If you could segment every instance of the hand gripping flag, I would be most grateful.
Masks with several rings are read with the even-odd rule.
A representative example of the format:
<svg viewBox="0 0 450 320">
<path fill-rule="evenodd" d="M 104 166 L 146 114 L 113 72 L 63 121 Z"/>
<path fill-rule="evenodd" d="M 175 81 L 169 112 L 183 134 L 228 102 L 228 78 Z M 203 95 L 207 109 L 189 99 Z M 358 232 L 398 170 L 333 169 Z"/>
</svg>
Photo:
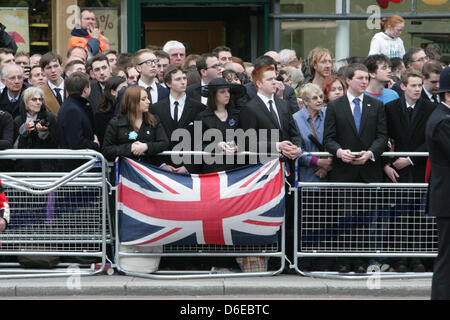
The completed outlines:
<svg viewBox="0 0 450 320">
<path fill-rule="evenodd" d="M 118 193 L 118 222 L 120 243 L 127 245 L 156 246 L 169 244 L 178 245 L 212 244 L 221 245 L 259 245 L 277 243 L 279 231 L 284 219 L 285 197 L 283 173 L 280 161 L 276 159 L 270 162 L 217 173 L 184 175 L 171 172 L 126 158 L 119 158 Z"/>
</svg>

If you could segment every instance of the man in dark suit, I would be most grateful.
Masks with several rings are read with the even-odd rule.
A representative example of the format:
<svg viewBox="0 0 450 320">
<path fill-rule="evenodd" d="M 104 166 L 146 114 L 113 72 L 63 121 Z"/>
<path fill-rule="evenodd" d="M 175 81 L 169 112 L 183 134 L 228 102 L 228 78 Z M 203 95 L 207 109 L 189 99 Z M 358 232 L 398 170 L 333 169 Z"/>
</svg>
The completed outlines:
<svg viewBox="0 0 450 320">
<path fill-rule="evenodd" d="M 347 95 L 330 102 L 327 106 L 324 128 L 324 139 L 326 149 L 335 156 L 333 160 L 333 168 L 329 176 L 331 181 L 340 182 L 383 182 L 383 174 L 381 156 L 385 149 L 387 141 L 387 128 L 384 107 L 382 102 L 364 94 L 368 84 L 368 70 L 363 64 L 354 64 L 349 66 L 345 76 L 348 87 Z M 351 154 L 358 151 L 358 155 Z"/>
<path fill-rule="evenodd" d="M 187 87 L 186 92 L 187 96 L 201 103 L 206 106 L 207 101 L 207 97 L 203 97 L 201 94 L 201 87 L 208 85 L 211 80 L 215 78 L 222 77 L 222 71 L 224 70 L 216 55 L 212 53 L 205 53 L 200 56 L 196 63 L 196 67 L 201 77 L 201 81 L 193 84 Z"/>
<path fill-rule="evenodd" d="M 89 76 L 85 73 L 75 72 L 66 79 L 66 84 L 69 95 L 62 105 L 58 115 L 58 126 L 60 130 L 60 138 L 61 148 L 77 150 L 82 149 L 90 149 L 99 151 L 100 145 L 98 139 L 94 133 L 94 115 L 87 99 L 90 94 L 90 89 Z M 62 170 L 70 171 L 82 164 L 84 160 L 66 160 L 62 162 Z"/>
<path fill-rule="evenodd" d="M 189 140 L 190 150 L 183 149 L 189 151 L 193 150 L 194 125 L 194 121 L 198 113 L 204 110 L 204 105 L 186 95 L 186 89 L 187 79 L 186 74 L 180 65 L 170 65 L 167 69 L 164 75 L 164 80 L 166 84 L 170 89 L 170 96 L 151 106 L 150 111 L 159 117 L 162 123 L 170 142 L 169 150 L 173 150 L 179 143 L 186 143 L 186 141 L 172 140 L 172 135 L 175 130 L 180 129 L 184 129 L 189 135 Z M 180 173 L 192 172 L 194 169 L 193 157 L 189 157 L 189 163 L 181 163 L 175 158 L 182 158 L 177 156 L 165 157 L 165 163 L 162 167 L 167 170 Z"/>
<path fill-rule="evenodd" d="M 276 96 L 277 86 L 275 66 L 260 64 L 255 67 L 252 73 L 252 77 L 257 93 L 246 105 L 241 107 L 240 118 L 240 126 L 246 133 L 251 132 L 256 132 L 257 141 L 247 141 L 246 146 L 246 150 L 252 152 L 276 154 L 281 153 L 287 160 L 287 169 L 294 170 L 294 164 L 293 160 L 300 156 L 301 152 L 302 139 L 299 133 L 287 101 L 281 99 Z M 285 224 L 286 228 L 286 253 L 292 262 L 294 232 L 293 213 L 294 199 L 292 195 L 286 194 Z M 269 161 L 272 157 L 261 154 L 257 157 L 259 162 L 264 162 L 267 158 Z M 292 174 L 288 178 L 291 183 L 294 175 Z M 288 265 L 285 272 L 290 273 Z M 250 156 L 250 164 L 253 160 Z"/>
<path fill-rule="evenodd" d="M 90 61 L 91 69 L 95 79 L 90 81 L 91 91 L 88 100 L 94 113 L 96 112 L 98 107 L 102 100 L 104 95 L 104 89 L 107 81 L 111 76 L 112 73 L 108 58 L 104 54 L 99 54 Z"/>
<path fill-rule="evenodd" d="M 327 109 L 324 126 L 324 144 L 327 151 L 334 155 L 332 166 L 333 168 L 329 173 L 329 180 L 333 182 L 349 182 L 366 183 L 383 181 L 383 163 L 381 156 L 385 149 L 387 141 L 387 130 L 386 119 L 383 102 L 369 96 L 365 94 L 369 78 L 367 66 L 358 63 L 348 65 L 345 75 L 345 80 L 348 87 L 347 94 L 329 103 Z M 361 205 L 352 202 L 348 208 L 341 208 L 345 211 L 344 224 L 348 219 L 361 221 L 361 213 L 367 212 L 373 204 L 369 200 L 369 203 Z M 366 273 L 366 263 L 361 259 L 354 259 L 353 264 L 353 270 L 358 273 Z M 339 259 L 338 271 L 343 273 L 351 271 L 351 261 L 347 259 Z M 359 243 L 359 239 L 354 236 L 346 245 L 350 246 Z M 351 192 L 342 195 L 346 199 L 351 199 L 356 195 Z M 343 204 L 339 204 L 340 209 Z M 332 200 L 341 201 L 339 199 Z"/>
<path fill-rule="evenodd" d="M 388 103 L 385 107 L 388 129 L 388 136 L 393 142 L 396 151 L 401 152 L 426 152 L 425 137 L 425 126 L 429 116 L 433 112 L 435 107 L 433 103 L 427 99 L 421 98 L 422 86 L 422 74 L 416 70 L 412 69 L 408 69 L 402 73 L 401 80 L 401 87 L 405 95 L 401 98 Z M 426 157 L 399 157 L 392 162 L 391 166 L 392 170 L 389 170 L 389 177 L 393 182 L 416 183 L 425 183 Z"/>
<path fill-rule="evenodd" d="M 423 69 L 423 87 L 421 96 L 427 100 L 437 105 L 440 101 L 439 96 L 437 93 L 439 89 L 439 84 L 440 74 L 442 70 L 441 62 L 435 60 L 431 60 L 424 64 Z"/>
<path fill-rule="evenodd" d="M 440 74 L 440 90 L 439 90 L 441 101 L 429 118 L 427 124 L 425 133 L 426 137 L 426 144 L 428 149 L 431 162 L 431 173 L 429 185 L 428 202 L 429 200 L 428 212 L 436 218 L 438 233 L 438 255 L 435 261 L 432 283 L 431 300 L 450 300 L 450 199 L 449 195 L 450 185 L 450 80 L 450 67 L 446 67 Z"/>
<path fill-rule="evenodd" d="M 423 77 L 421 73 L 414 69 L 406 69 L 401 76 L 401 88 L 405 94 L 399 99 L 390 102 L 385 106 L 388 129 L 388 136 L 391 140 L 395 151 L 400 152 L 426 152 L 425 137 L 425 126 L 428 118 L 435 109 L 435 105 L 427 99 L 421 97 Z M 400 157 L 392 159 L 387 159 L 387 163 L 384 168 L 386 174 L 392 182 L 411 183 L 425 183 L 427 157 Z M 393 260 L 394 269 L 398 272 L 405 272 L 409 269 L 413 272 L 424 272 L 426 269 L 423 260 L 415 258 L 409 259 L 400 258 Z M 412 208 L 412 202 L 409 200 L 405 201 L 402 197 L 398 204 Z M 404 199 L 410 198 L 406 193 Z M 405 243 L 405 241 L 399 241 L 399 243 Z M 415 214 L 413 209 L 411 215 Z M 418 216 L 417 221 L 422 218 Z M 416 236 L 412 234 L 411 237 Z"/>
<path fill-rule="evenodd" d="M 275 68 L 271 65 L 257 65 L 252 73 L 252 76 L 257 92 L 256 96 L 249 100 L 246 105 L 241 108 L 240 119 L 242 129 L 246 130 L 251 129 L 258 131 L 258 150 L 248 150 L 274 153 L 280 152 L 289 159 L 295 159 L 300 155 L 301 151 L 302 140 L 289 108 L 288 103 L 284 100 L 278 98 L 275 94 L 277 89 Z M 270 130 L 277 130 L 278 134 L 278 139 L 273 138 Z M 263 129 L 268 130 L 267 135 L 260 135 L 258 130 Z"/>
<path fill-rule="evenodd" d="M 19 107 L 23 92 L 29 85 L 24 82 L 24 75 L 23 70 L 20 66 L 13 64 L 8 64 L 3 68 L 1 78 L 2 83 L 5 84 L 5 88 L 3 90 L 0 94 L 0 111 L 4 111 L 9 113 L 13 118 L 17 117 L 20 113 Z"/>
<path fill-rule="evenodd" d="M 157 65 L 159 61 L 151 50 L 147 49 L 143 49 L 136 52 L 134 57 L 135 69 L 139 72 L 140 76 L 137 84 L 147 89 L 151 103 L 154 104 L 163 99 L 169 96 L 169 90 L 158 84 L 156 80 L 158 72 Z"/>
<path fill-rule="evenodd" d="M 285 100 L 288 104 L 289 109 L 292 115 L 299 110 L 298 102 L 293 88 L 278 81 L 276 82 L 277 88 L 276 96 L 280 99 Z M 245 85 L 247 92 L 245 96 L 237 100 L 237 107 L 242 106 L 252 99 L 257 96 L 257 90 L 255 86 L 254 82 L 250 82 Z M 277 63 L 271 56 L 265 55 L 257 58 L 254 62 L 254 67 L 261 65 L 272 65 L 277 73 Z"/>
</svg>

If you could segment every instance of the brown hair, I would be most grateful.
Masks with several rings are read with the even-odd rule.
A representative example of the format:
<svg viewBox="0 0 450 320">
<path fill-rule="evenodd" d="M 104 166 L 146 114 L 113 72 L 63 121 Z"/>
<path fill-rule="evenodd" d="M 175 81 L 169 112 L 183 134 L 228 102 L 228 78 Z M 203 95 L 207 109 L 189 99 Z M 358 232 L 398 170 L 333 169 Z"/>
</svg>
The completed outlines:
<svg viewBox="0 0 450 320">
<path fill-rule="evenodd" d="M 120 114 L 127 116 L 129 124 L 136 132 L 140 129 L 135 127 L 135 122 L 141 98 L 141 92 L 143 91 L 147 93 L 146 89 L 140 86 L 132 86 L 127 88 L 124 94 L 120 109 Z M 149 122 L 153 128 L 156 124 L 156 120 L 154 116 L 149 112 L 143 114 L 143 118 Z"/>
<path fill-rule="evenodd" d="M 420 78 L 422 81 L 423 77 L 422 73 L 417 70 L 412 68 L 407 68 L 409 69 L 404 70 L 401 75 L 401 83 L 407 86 L 409 79 L 409 78 L 414 77 Z"/>
<path fill-rule="evenodd" d="M 396 15 L 389 16 L 391 17 L 381 19 L 380 24 L 381 26 L 380 31 L 385 31 L 387 27 L 388 28 L 392 28 L 399 24 L 404 23 L 405 23 L 404 19 L 401 16 L 397 15 Z"/>
<path fill-rule="evenodd" d="M 440 62 L 436 60 L 430 60 L 424 64 L 422 71 L 423 75 L 426 79 L 429 79 L 431 74 L 431 73 L 435 73 L 440 74 L 442 70 L 442 67 Z"/>
</svg>

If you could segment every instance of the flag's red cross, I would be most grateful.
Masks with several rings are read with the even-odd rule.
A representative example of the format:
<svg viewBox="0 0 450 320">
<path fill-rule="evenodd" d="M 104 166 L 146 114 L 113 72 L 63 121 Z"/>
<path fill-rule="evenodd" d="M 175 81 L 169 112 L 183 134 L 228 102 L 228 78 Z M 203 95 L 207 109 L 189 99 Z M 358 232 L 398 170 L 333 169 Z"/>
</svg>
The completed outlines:
<svg viewBox="0 0 450 320">
<path fill-rule="evenodd" d="M 220 178 L 218 174 L 199 175 L 201 196 L 199 201 L 170 201 L 158 199 L 150 199 L 133 190 L 122 184 L 119 185 L 119 202 L 132 209 L 140 213 L 154 218 L 177 221 L 202 221 L 204 239 L 206 244 L 225 244 L 223 229 L 223 219 L 246 213 L 256 209 L 267 203 L 280 194 L 280 191 L 283 186 L 282 172 L 280 169 L 277 176 L 270 180 L 264 187 L 245 194 L 226 199 L 220 199 Z M 153 175 L 131 162 L 129 163 L 171 193 L 174 194 L 180 194 L 163 183 Z M 271 226 L 281 226 L 280 222 L 263 222 L 248 219 L 242 222 L 256 225 Z M 154 242 L 180 230 L 182 228 L 175 228 L 153 240 L 138 244 L 142 245 Z M 252 180 L 258 178 L 256 175 Z"/>
</svg>

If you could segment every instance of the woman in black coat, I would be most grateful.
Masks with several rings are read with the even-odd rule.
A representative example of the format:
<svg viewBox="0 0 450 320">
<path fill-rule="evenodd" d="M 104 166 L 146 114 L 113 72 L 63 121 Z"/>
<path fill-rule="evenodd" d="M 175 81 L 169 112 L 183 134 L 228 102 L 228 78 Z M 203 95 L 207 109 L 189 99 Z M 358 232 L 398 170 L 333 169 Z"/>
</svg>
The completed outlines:
<svg viewBox="0 0 450 320">
<path fill-rule="evenodd" d="M 237 167 L 237 159 L 233 154 L 237 152 L 237 148 L 234 137 L 234 130 L 239 129 L 239 111 L 234 106 L 232 98 L 237 98 L 245 94 L 245 87 L 241 85 L 230 83 L 222 78 L 216 78 L 203 88 L 202 94 L 208 95 L 207 108 L 198 114 L 196 121 L 202 121 L 203 139 L 203 151 L 217 153 L 226 153 L 221 157 L 214 155 L 208 160 L 208 156 L 204 157 L 203 165 L 199 169 L 199 173 L 208 173 L 229 170 Z M 213 138 L 213 141 L 205 139 L 209 136 L 207 129 L 215 137 L 220 137 L 219 141 Z M 211 129 L 218 130 L 215 134 Z"/>
<path fill-rule="evenodd" d="M 108 160 L 114 161 L 117 156 L 122 156 L 145 162 L 150 164 L 159 166 L 162 162 L 161 158 L 156 155 L 168 148 L 169 142 L 166 134 L 158 117 L 149 112 L 150 103 L 147 92 L 143 87 L 137 86 L 133 86 L 126 89 L 123 98 L 119 115 L 111 119 L 106 130 L 103 145 L 102 152 Z"/>
<path fill-rule="evenodd" d="M 43 102 L 44 93 L 40 87 L 28 87 L 23 94 L 23 104 L 20 105 L 20 114 L 14 119 L 15 135 L 15 140 L 14 147 L 20 149 L 57 149 L 59 133 L 56 118 L 51 112 L 47 111 Z M 57 168 L 57 161 L 45 159 L 41 160 L 25 159 L 17 160 L 16 167 L 16 171 L 35 172 L 54 172 Z"/>
<path fill-rule="evenodd" d="M 104 135 L 109 122 L 113 118 L 114 114 L 116 101 L 118 93 L 121 89 L 127 86 L 127 82 L 125 78 L 120 77 L 116 76 L 112 76 L 106 81 L 103 98 L 98 107 L 96 112 L 94 116 L 95 126 L 95 132 L 98 138 L 101 146 L 103 145 Z"/>
</svg>

